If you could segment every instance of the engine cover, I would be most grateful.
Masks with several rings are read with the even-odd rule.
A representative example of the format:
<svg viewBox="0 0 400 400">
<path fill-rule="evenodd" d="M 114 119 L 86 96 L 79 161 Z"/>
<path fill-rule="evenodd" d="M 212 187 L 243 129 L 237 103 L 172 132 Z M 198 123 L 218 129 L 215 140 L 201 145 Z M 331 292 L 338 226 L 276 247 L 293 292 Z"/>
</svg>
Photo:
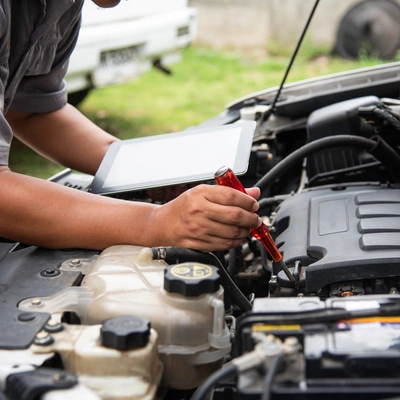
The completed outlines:
<svg viewBox="0 0 400 400">
<path fill-rule="evenodd" d="M 311 190 L 298 194 L 282 203 L 277 213 L 274 224 L 277 233 L 276 242 L 289 266 L 294 265 L 296 261 L 301 261 L 303 268 L 306 292 L 315 292 L 332 283 L 337 282 L 400 276 L 400 190 L 373 186 L 352 186 L 345 188 L 339 187 Z M 286 276 L 282 272 L 278 276 L 278 283 L 284 286 L 291 286 L 285 282 Z"/>
</svg>

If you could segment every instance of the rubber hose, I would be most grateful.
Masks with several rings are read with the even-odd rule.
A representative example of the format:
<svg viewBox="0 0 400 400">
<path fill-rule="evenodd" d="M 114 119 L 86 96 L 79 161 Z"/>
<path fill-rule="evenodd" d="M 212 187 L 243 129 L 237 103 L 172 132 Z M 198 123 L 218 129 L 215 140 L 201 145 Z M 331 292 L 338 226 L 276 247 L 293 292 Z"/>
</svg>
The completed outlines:
<svg viewBox="0 0 400 400">
<path fill-rule="evenodd" d="M 176 263 L 177 259 L 180 262 L 194 261 L 215 266 L 217 267 L 220 273 L 221 281 L 222 285 L 242 311 L 248 311 L 252 309 L 252 305 L 246 297 L 237 286 L 219 260 L 213 253 L 206 253 L 199 251 L 185 248 L 167 247 L 157 248 L 152 248 L 153 259 L 164 260 L 168 263 Z"/>
<path fill-rule="evenodd" d="M 391 126 L 399 132 L 400 132 L 400 121 L 392 115 L 389 111 L 375 107 L 372 112 L 372 113 L 378 117 L 383 119 L 388 122 Z"/>
<path fill-rule="evenodd" d="M 289 195 L 280 195 L 268 198 L 263 198 L 259 200 L 258 201 L 260 209 L 261 209 L 264 207 L 271 206 L 275 206 L 287 199 L 291 197 L 290 193 Z"/>
<path fill-rule="evenodd" d="M 261 399 L 262 400 L 270 400 L 271 396 L 273 380 L 276 375 L 276 374 L 283 359 L 284 355 L 283 353 L 274 356 L 270 364 L 267 372 L 265 378 L 263 385 L 263 393 Z"/>
<path fill-rule="evenodd" d="M 351 135 L 337 135 L 316 140 L 306 144 L 289 155 L 276 165 L 257 182 L 254 186 L 260 187 L 261 193 L 291 168 L 295 166 L 305 158 L 315 153 L 329 148 L 346 146 L 347 147 L 353 147 L 365 150 L 370 153 L 374 152 L 374 156 L 385 166 L 394 182 L 400 182 L 400 155 L 385 142 L 380 137 L 379 141 Z"/>
<path fill-rule="evenodd" d="M 229 254 L 227 271 L 229 275 L 231 277 L 235 275 L 236 271 L 236 248 L 233 248 L 229 250 Z"/>
<path fill-rule="evenodd" d="M 223 379 L 230 376 L 236 376 L 238 372 L 236 365 L 231 363 L 228 363 L 222 368 L 218 370 L 206 379 L 204 383 L 200 386 L 197 389 L 193 395 L 190 400 L 206 400 L 210 398 L 209 396 L 211 391 L 216 384 Z"/>
</svg>

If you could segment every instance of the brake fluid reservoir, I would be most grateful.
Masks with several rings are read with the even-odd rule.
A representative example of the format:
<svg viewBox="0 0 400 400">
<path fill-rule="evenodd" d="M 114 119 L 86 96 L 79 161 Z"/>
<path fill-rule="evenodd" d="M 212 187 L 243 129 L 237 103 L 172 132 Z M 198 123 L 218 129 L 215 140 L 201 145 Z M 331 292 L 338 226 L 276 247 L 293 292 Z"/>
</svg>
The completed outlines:
<svg viewBox="0 0 400 400">
<path fill-rule="evenodd" d="M 216 268 L 208 265 L 195 263 L 186 263 L 169 266 L 163 261 L 152 259 L 151 249 L 134 246 L 113 246 L 102 253 L 93 265 L 90 273 L 86 275 L 82 285 L 90 288 L 94 295 L 92 300 L 88 305 L 86 315 L 81 323 L 88 324 L 97 324 L 109 318 L 122 315 L 132 315 L 149 319 L 159 336 L 158 345 L 159 356 L 164 365 L 163 383 L 168 387 L 185 390 L 199 386 L 206 377 L 219 367 L 223 358 L 230 350 L 230 335 L 225 323 L 223 296 L 223 289 L 219 283 L 219 276 Z"/>
</svg>

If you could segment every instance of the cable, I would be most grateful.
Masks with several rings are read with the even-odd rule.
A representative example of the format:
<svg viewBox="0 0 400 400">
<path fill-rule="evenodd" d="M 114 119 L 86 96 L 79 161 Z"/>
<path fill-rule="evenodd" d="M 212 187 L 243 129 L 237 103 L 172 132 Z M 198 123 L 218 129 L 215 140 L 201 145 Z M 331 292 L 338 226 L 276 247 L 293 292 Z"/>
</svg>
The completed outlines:
<svg viewBox="0 0 400 400">
<path fill-rule="evenodd" d="M 378 159 L 386 168 L 394 182 L 400 182 L 400 155 L 379 137 L 369 139 L 361 137 L 349 135 L 337 135 L 316 140 L 306 144 L 289 155 L 276 165 L 255 184 L 262 192 L 285 173 L 305 158 L 315 153 L 329 148 L 346 146 L 353 147 L 365 150 Z"/>
<path fill-rule="evenodd" d="M 208 399 L 209 393 L 218 382 L 225 378 L 229 376 L 236 376 L 238 371 L 236 365 L 232 364 L 233 363 L 228 363 L 222 368 L 218 370 L 213 374 L 207 378 L 205 382 L 200 386 L 197 389 L 193 395 L 190 400 L 204 400 Z"/>
<path fill-rule="evenodd" d="M 274 377 L 275 377 L 284 355 L 285 354 L 281 353 L 274 356 L 271 361 L 263 383 L 263 391 L 261 400 L 270 400 L 272 388 L 273 381 Z"/>
<path fill-rule="evenodd" d="M 217 267 L 220 273 L 221 281 L 222 285 L 242 311 L 248 311 L 252 309 L 252 305 L 246 297 L 237 286 L 219 260 L 213 253 L 206 253 L 199 251 L 185 248 L 165 247 L 161 248 L 152 248 L 153 259 L 162 259 L 169 263 L 170 262 L 175 262 L 179 259 L 179 262 L 194 261 L 215 266 Z"/>
</svg>

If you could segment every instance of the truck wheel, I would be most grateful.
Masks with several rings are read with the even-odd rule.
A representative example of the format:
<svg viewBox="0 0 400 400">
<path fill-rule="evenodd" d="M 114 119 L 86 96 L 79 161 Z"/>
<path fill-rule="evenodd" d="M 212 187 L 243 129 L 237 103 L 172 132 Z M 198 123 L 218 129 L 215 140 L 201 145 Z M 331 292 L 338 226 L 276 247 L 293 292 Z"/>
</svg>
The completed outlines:
<svg viewBox="0 0 400 400">
<path fill-rule="evenodd" d="M 356 59 L 362 56 L 376 57 L 382 59 L 393 59 L 400 48 L 400 6 L 390 0 L 365 0 L 353 6 L 342 19 L 338 29 L 334 52 L 340 56 L 347 59 Z"/>
</svg>

